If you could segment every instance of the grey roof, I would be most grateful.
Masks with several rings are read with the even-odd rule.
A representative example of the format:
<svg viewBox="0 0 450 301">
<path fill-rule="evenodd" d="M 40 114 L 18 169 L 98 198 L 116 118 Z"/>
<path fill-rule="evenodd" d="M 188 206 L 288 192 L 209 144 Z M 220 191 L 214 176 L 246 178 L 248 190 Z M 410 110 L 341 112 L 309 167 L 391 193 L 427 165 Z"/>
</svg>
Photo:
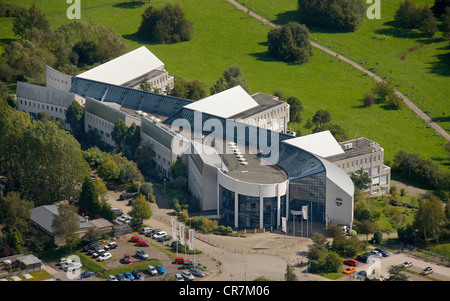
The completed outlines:
<svg viewBox="0 0 450 301">
<path fill-rule="evenodd" d="M 111 106 L 107 104 L 97 100 L 90 98 L 86 98 L 85 111 L 97 116 L 98 117 L 114 124 L 118 119 L 122 119 L 125 123 L 126 117 L 126 113 L 120 111 L 115 109 Z"/>
<path fill-rule="evenodd" d="M 18 98 L 22 98 L 46 103 L 67 108 L 70 106 L 75 99 L 75 94 L 73 93 L 57 90 L 50 88 L 42 86 L 27 83 L 23 82 L 17 82 L 16 94 Z"/>
<path fill-rule="evenodd" d="M 107 102 L 113 102 L 119 104 L 123 107 L 135 110 L 140 110 L 147 113 L 165 116 L 171 116 L 185 105 L 192 103 L 192 101 L 170 96 L 153 93 L 140 90 L 93 81 L 80 78 L 76 78 L 71 87 L 70 91 L 84 97 L 88 97 Z"/>
<path fill-rule="evenodd" d="M 45 205 L 37 207 L 31 209 L 30 219 L 47 231 L 48 233 L 53 234 L 52 224 L 55 216 L 59 215 L 58 211 L 59 205 L 53 204 L 55 205 Z M 80 223 L 79 225 L 80 229 L 94 227 L 94 225 L 89 222 L 85 222 L 85 219 L 81 216 L 78 215 Z"/>
</svg>

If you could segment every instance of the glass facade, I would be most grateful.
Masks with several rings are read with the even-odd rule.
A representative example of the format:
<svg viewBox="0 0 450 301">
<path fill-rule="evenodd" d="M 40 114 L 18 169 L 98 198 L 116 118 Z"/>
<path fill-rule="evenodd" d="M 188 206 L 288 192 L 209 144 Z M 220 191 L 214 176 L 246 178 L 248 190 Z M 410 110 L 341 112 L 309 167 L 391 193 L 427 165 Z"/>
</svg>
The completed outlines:
<svg viewBox="0 0 450 301">
<path fill-rule="evenodd" d="M 255 197 L 243 195 L 238 195 L 238 212 L 239 216 L 238 221 L 238 228 L 245 228 L 250 229 L 255 228 L 259 228 L 260 204 L 259 197 Z"/>
<path fill-rule="evenodd" d="M 235 194 L 234 192 L 227 189 L 220 185 L 219 186 L 219 207 L 220 219 L 221 223 L 225 225 L 234 226 L 235 198 Z"/>
<path fill-rule="evenodd" d="M 308 206 L 308 219 L 312 217 L 312 222 L 325 222 L 325 212 L 326 190 L 326 176 L 325 172 L 322 172 L 306 177 L 294 180 L 291 181 L 289 185 L 289 211 L 293 210 L 296 211 L 301 211 L 302 206 Z M 289 213 L 289 220 L 292 220 L 292 215 Z"/>
<path fill-rule="evenodd" d="M 277 216 L 278 212 L 277 207 L 277 197 L 271 197 L 263 198 L 261 203 L 260 197 L 249 196 L 240 194 L 238 196 L 238 229 L 254 229 L 276 227 L 277 225 Z M 220 185 L 219 186 L 219 205 L 220 223 L 228 226 L 235 227 L 235 192 L 231 191 Z M 284 213 L 286 206 L 286 195 L 280 196 L 280 208 L 284 208 Z M 261 208 L 263 215 L 263 225 L 260 224 L 261 212 Z"/>
<path fill-rule="evenodd" d="M 277 225 L 277 197 L 272 197 L 270 198 L 263 198 L 263 226 L 264 228 L 268 228 L 272 226 L 276 227 Z"/>
</svg>

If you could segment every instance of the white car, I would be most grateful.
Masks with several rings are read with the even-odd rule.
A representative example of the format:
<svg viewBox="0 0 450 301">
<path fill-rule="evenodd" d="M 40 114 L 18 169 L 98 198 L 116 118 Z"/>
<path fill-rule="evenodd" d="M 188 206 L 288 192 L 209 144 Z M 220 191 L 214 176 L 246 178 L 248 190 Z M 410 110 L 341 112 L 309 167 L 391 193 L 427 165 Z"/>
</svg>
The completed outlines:
<svg viewBox="0 0 450 301">
<path fill-rule="evenodd" d="M 147 268 L 147 272 L 151 275 L 157 275 L 158 273 L 154 266 L 149 265 Z"/>
<path fill-rule="evenodd" d="M 107 279 L 107 281 L 118 281 L 118 279 L 113 275 L 109 275 Z"/>
<path fill-rule="evenodd" d="M 178 281 L 184 281 L 184 278 L 180 275 L 182 274 L 177 274 L 179 273 L 175 274 L 175 280 Z"/>
<path fill-rule="evenodd" d="M 156 233 L 151 237 L 154 239 L 156 239 L 164 235 L 166 235 L 168 234 L 164 231 L 160 231 Z"/>
<path fill-rule="evenodd" d="M 189 281 L 195 280 L 194 279 L 195 277 L 189 272 L 187 271 L 183 271 L 181 274 L 183 278 Z"/>
<path fill-rule="evenodd" d="M 403 263 L 402 263 L 401 267 L 404 268 L 408 268 L 413 266 L 413 263 L 411 261 L 407 261 Z"/>
<path fill-rule="evenodd" d="M 59 266 L 60 264 L 60 266 L 64 264 L 68 264 L 67 265 L 73 262 L 71 261 L 73 260 L 66 258 L 61 258 L 58 263 Z"/>
<path fill-rule="evenodd" d="M 102 254 L 104 255 L 99 256 L 98 260 L 100 261 L 104 261 L 112 258 L 112 255 L 111 254 L 107 252 L 107 253 Z"/>
</svg>

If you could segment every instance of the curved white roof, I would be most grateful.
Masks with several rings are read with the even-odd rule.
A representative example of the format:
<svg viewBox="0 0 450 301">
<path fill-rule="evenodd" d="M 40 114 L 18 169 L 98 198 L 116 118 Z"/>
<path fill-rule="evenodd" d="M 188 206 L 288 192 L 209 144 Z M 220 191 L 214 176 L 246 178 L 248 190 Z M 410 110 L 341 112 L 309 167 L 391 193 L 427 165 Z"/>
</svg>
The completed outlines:
<svg viewBox="0 0 450 301">
<path fill-rule="evenodd" d="M 245 111 L 260 105 L 239 85 L 224 91 L 218 93 L 184 106 L 185 108 L 216 116 L 226 118 L 228 118 Z"/>
<path fill-rule="evenodd" d="M 164 66 L 163 62 L 160 60 L 144 46 L 136 49 L 96 67 L 93 68 L 76 76 L 76 77 L 120 86 L 124 84 L 148 73 L 154 70 Z"/>
</svg>

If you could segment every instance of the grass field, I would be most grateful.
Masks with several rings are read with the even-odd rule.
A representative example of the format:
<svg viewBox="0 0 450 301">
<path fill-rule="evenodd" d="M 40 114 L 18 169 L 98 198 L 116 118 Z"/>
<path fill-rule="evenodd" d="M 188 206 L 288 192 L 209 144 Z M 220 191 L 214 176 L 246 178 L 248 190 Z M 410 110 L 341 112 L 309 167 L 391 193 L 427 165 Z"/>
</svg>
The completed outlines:
<svg viewBox="0 0 450 301">
<path fill-rule="evenodd" d="M 445 168 L 449 166 L 444 148 L 445 140 L 439 136 L 407 108 L 398 111 L 386 109 L 376 105 L 371 108 L 362 107 L 363 93 L 370 89 L 374 81 L 358 72 L 348 65 L 315 49 L 312 62 L 301 66 L 288 64 L 272 59 L 267 53 L 266 39 L 269 27 L 241 12 L 224 0 L 198 0 L 192 1 L 152 0 L 151 5 L 162 6 L 168 3 L 178 2 L 194 25 L 194 38 L 188 42 L 170 45 L 156 45 L 141 41 L 135 36 L 143 12 L 149 3 L 142 6 L 122 0 L 101 0 L 97 1 L 82 1 L 81 14 L 84 21 L 112 27 L 124 37 L 132 50 L 144 44 L 163 61 L 170 74 L 190 80 L 196 79 L 204 82 L 209 88 L 217 80 L 225 68 L 231 65 L 241 65 L 252 92 L 272 93 L 278 89 L 286 95 L 299 97 L 305 107 L 304 120 L 311 117 L 317 109 L 326 109 L 333 115 L 333 121 L 343 126 L 352 139 L 358 131 L 358 137 L 364 136 L 380 143 L 385 150 L 385 157 L 392 160 L 394 154 L 401 149 L 414 153 L 419 153 L 425 158 L 430 158 Z M 399 90 L 405 94 L 414 93 L 412 101 L 423 103 L 422 109 L 426 106 L 438 117 L 448 108 L 449 90 L 448 76 L 437 72 L 425 72 L 429 66 L 428 57 L 444 53 L 444 43 L 438 42 L 428 45 L 413 53 L 409 54 L 404 62 L 396 62 L 401 51 L 417 44 L 417 40 L 394 37 L 385 32 L 386 39 L 382 41 L 372 39 L 374 27 L 371 22 L 384 22 L 370 20 L 356 33 L 349 34 L 312 31 L 312 38 L 318 38 L 317 42 L 358 61 L 364 61 L 368 67 L 376 67 L 379 75 L 389 74 L 396 83 L 400 83 Z M 257 5 L 256 12 L 279 22 L 283 22 L 292 18 L 296 0 L 278 0 L 276 6 L 265 0 L 250 0 Z M 45 13 L 53 28 L 70 21 L 66 17 L 67 4 L 63 1 L 38 1 L 37 6 Z M 0 43 L 8 43 L 14 38 L 11 19 L 0 19 Z M 33 0 L 15 1 L 29 7 Z M 389 57 L 384 57 L 391 47 L 397 47 Z M 404 40 L 401 48 L 397 40 Z M 301 128 L 302 135 L 309 133 Z M 436 50 L 430 55 L 431 46 Z M 299 125 L 292 125 L 295 131 Z M 419 69 L 422 73 L 417 75 Z"/>
</svg>

